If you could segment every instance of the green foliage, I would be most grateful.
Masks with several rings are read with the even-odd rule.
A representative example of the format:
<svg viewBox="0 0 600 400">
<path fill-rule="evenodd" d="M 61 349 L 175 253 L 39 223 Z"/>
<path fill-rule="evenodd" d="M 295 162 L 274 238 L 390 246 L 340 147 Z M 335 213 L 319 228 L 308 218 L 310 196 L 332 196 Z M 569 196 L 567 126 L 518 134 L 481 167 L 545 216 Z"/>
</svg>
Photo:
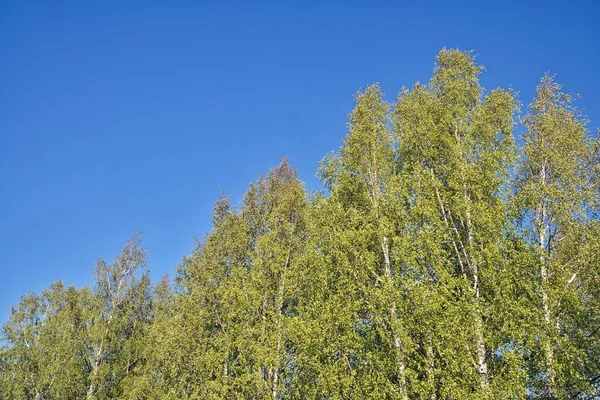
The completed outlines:
<svg viewBox="0 0 600 400">
<path fill-rule="evenodd" d="M 130 239 L 114 262 L 97 261 L 94 288 L 67 287 L 59 281 L 41 293 L 22 296 L 4 327 L 0 355 L 0 399 L 430 399 L 588 399 L 600 397 L 600 145 L 568 93 L 548 75 L 542 78 L 535 98 L 522 118 L 515 91 L 498 88 L 486 92 L 479 81 L 483 69 L 469 52 L 445 48 L 438 54 L 431 80 L 401 91 L 394 104 L 387 103 L 377 83 L 357 93 L 342 148 L 324 158 L 318 170 L 327 192 L 308 195 L 287 159 L 249 187 L 238 208 L 224 195 L 215 204 L 212 229 L 180 266 L 173 281 L 167 276 L 152 287 L 139 235 Z M 524 132 L 518 147 L 513 133 L 520 123 Z"/>
<path fill-rule="evenodd" d="M 95 269 L 95 289 L 66 287 L 60 281 L 38 295 L 34 294 L 23 296 L 17 306 L 12 309 L 9 321 L 4 325 L 3 334 L 6 345 L 2 349 L 2 386 L 0 393 L 7 399 L 64 399 L 77 398 L 102 399 L 119 397 L 123 390 L 122 383 L 131 377 L 142 362 L 140 357 L 142 340 L 151 321 L 151 298 L 149 278 L 147 272 L 139 275 L 145 264 L 145 255 L 140 246 L 138 237 L 133 237 L 127 244 L 115 261 L 109 264 L 99 260 Z"/>
<path fill-rule="evenodd" d="M 566 397 L 578 392 L 585 392 L 591 380 L 597 379 L 598 366 L 596 353 L 598 340 L 594 338 L 597 321 L 598 285 L 592 287 L 600 275 L 599 265 L 587 250 L 598 240 L 593 227 L 597 224 L 598 196 L 598 140 L 587 135 L 586 123 L 575 106 L 571 95 L 561 92 L 562 87 L 551 76 L 545 75 L 538 86 L 536 96 L 523 120 L 526 130 L 523 136 L 524 144 L 519 174 L 517 178 L 515 203 L 522 225 L 522 236 L 529 241 L 536 256 L 530 266 L 539 273 L 535 278 L 539 295 L 533 305 L 538 310 L 535 329 L 536 335 L 531 341 L 533 370 L 543 372 L 539 375 L 532 375 L 530 385 L 539 396 Z"/>
</svg>

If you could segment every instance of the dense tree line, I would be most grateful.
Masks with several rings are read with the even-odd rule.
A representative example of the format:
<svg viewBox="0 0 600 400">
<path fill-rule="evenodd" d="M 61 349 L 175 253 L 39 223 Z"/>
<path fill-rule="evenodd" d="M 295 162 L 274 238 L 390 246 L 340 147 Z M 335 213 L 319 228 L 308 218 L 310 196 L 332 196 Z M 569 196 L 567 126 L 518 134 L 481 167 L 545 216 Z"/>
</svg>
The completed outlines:
<svg viewBox="0 0 600 400">
<path fill-rule="evenodd" d="M 177 270 L 175 279 L 151 285 L 139 236 L 130 240 L 113 262 L 97 262 L 94 286 L 79 289 L 57 282 L 41 293 L 23 296 L 4 326 L 0 358 L 0 399 L 528 399 L 600 399 L 600 146 L 570 95 L 550 76 L 542 77 L 534 100 L 522 115 L 515 91 L 499 88 L 486 92 L 478 81 L 482 70 L 469 52 L 444 49 L 438 55 L 431 81 L 402 89 L 394 104 L 386 103 L 378 84 L 357 93 L 355 109 L 349 114 L 348 133 L 339 151 L 324 158 L 319 169 L 326 191 L 308 195 L 287 159 L 251 186 L 237 208 L 224 196 L 215 205 L 212 230 Z"/>
</svg>

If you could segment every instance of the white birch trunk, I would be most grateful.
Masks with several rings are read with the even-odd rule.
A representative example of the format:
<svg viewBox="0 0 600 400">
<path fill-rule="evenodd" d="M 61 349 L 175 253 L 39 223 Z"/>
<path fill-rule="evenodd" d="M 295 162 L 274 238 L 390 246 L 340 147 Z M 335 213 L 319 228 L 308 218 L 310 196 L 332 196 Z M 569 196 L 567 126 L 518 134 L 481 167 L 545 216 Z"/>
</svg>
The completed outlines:
<svg viewBox="0 0 600 400">
<path fill-rule="evenodd" d="M 401 340 L 394 327 L 394 324 L 397 318 L 396 313 L 396 305 L 393 301 L 390 312 L 390 317 L 391 319 L 390 324 L 392 332 L 394 346 L 396 350 L 397 367 L 398 373 L 399 386 L 401 394 L 401 398 L 404 400 L 408 400 L 407 387 L 405 370 L 406 370 L 403 353 L 403 345 Z M 387 238 L 384 234 L 382 241 L 382 247 L 384 258 L 385 270 L 387 278 L 391 280 L 392 276 L 391 263 L 389 255 L 389 247 Z"/>
<path fill-rule="evenodd" d="M 465 205 L 465 214 L 467 234 L 467 244 L 469 251 L 469 257 L 466 257 L 467 264 L 470 266 L 475 300 L 474 309 L 475 329 L 478 367 L 477 371 L 480 377 L 480 383 L 483 395 L 487 397 L 488 391 L 488 368 L 486 358 L 486 352 L 483 322 L 482 317 L 479 309 L 480 297 L 479 278 L 478 263 L 474 254 L 474 243 L 471 208 L 471 200 L 467 188 L 467 180 L 462 169 L 461 174 L 463 189 L 463 194 Z M 454 128 L 454 134 L 457 140 L 458 145 L 461 146 L 461 142 L 457 125 Z"/>
<path fill-rule="evenodd" d="M 430 400 L 437 400 L 437 397 L 435 385 L 435 373 L 434 375 L 435 367 L 435 357 L 433 345 L 431 342 L 431 338 L 429 337 L 426 350 L 427 360 L 427 380 L 430 387 L 431 392 L 430 396 Z"/>
<path fill-rule="evenodd" d="M 546 205 L 543 198 L 539 207 L 540 211 L 539 234 L 540 270 L 542 281 L 541 289 L 543 313 L 546 332 L 545 350 L 546 354 L 547 370 L 547 377 L 549 385 L 549 393 L 551 397 L 554 393 L 555 381 L 554 356 L 553 347 L 549 340 L 548 333 L 552 324 L 547 290 L 548 278 L 548 270 L 546 252 L 546 238 L 549 228 L 547 221 L 547 214 Z M 546 163 L 544 162 L 541 169 L 541 175 L 540 177 L 542 186 L 546 187 Z"/>
</svg>

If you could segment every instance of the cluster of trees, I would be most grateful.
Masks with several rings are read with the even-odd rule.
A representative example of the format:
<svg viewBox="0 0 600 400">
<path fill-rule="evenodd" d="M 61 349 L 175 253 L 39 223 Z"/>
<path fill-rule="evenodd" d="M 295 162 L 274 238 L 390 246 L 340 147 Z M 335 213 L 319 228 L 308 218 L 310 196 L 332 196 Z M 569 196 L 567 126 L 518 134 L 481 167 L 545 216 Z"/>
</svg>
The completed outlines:
<svg viewBox="0 0 600 400">
<path fill-rule="evenodd" d="M 386 103 L 378 84 L 358 93 L 341 150 L 324 158 L 319 171 L 327 191 L 308 195 L 287 160 L 251 185 L 238 208 L 223 196 L 216 203 L 212 230 L 177 270 L 176 278 L 151 285 L 139 236 L 131 239 L 113 263 L 97 262 L 94 288 L 75 288 L 56 283 L 42 293 L 23 296 L 3 328 L 4 343 L 0 349 L 0 399 L 436 399 L 588 399 L 600 397 L 600 147 L 571 98 L 551 76 L 542 77 L 535 99 L 522 116 L 513 90 L 484 90 L 478 81 L 482 69 L 468 52 L 444 49 L 439 53 L 431 81 L 402 90 L 394 104 Z M 516 139 L 515 126 L 524 131 Z"/>
</svg>

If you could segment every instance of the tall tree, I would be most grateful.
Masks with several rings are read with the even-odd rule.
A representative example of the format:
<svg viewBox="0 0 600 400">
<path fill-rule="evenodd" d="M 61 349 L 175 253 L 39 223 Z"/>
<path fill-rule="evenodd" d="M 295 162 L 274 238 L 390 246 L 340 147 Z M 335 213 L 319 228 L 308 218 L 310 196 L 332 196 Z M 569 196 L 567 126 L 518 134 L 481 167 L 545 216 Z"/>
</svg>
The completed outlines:
<svg viewBox="0 0 600 400">
<path fill-rule="evenodd" d="M 512 135 L 514 113 L 518 107 L 513 92 L 497 89 L 485 94 L 479 82 L 482 67 L 475 64 L 473 56 L 467 52 L 443 49 L 438 56 L 434 74 L 428 86 L 417 85 L 412 92 L 406 91 L 400 96 L 396 109 L 396 128 L 399 135 L 403 163 L 418 165 L 416 171 L 422 174 L 426 171 L 431 175 L 428 192 L 415 195 L 435 196 L 439 214 L 445 223 L 447 232 L 447 245 L 456 276 L 462 277 L 461 297 L 469 309 L 472 321 L 468 324 L 474 343 L 467 346 L 473 349 L 481 396 L 491 397 L 489 358 L 496 350 L 490 342 L 486 311 L 491 305 L 490 291 L 494 284 L 494 274 L 501 258 L 499 251 L 504 231 L 505 202 L 502 193 L 514 152 Z"/>
<path fill-rule="evenodd" d="M 149 277 L 146 261 L 145 251 L 140 245 L 141 236 L 137 235 L 128 240 L 118 257 L 109 264 L 101 259 L 97 262 L 95 270 L 95 302 L 91 306 L 95 312 L 87 332 L 86 344 L 90 372 L 87 381 L 86 399 L 90 400 L 95 399 L 110 398 L 120 395 L 122 388 L 120 384 L 121 380 L 130 373 L 138 361 L 139 351 L 135 347 L 140 335 L 144 333 L 146 325 L 150 322 Z"/>
<path fill-rule="evenodd" d="M 312 368 L 316 394 L 323 396 L 335 395 L 342 398 L 356 396 L 408 398 L 406 330 L 401 317 L 404 311 L 401 276 L 393 259 L 393 245 L 395 229 L 402 214 L 395 215 L 394 201 L 396 197 L 395 156 L 388 116 L 389 106 L 384 100 L 379 85 L 373 85 L 355 96 L 356 106 L 349 116 L 348 133 L 339 152 L 328 157 L 322 162 L 321 175 L 330 193 L 329 198 L 317 198 L 312 211 L 311 240 L 313 253 L 309 254 L 311 267 L 320 278 L 314 287 L 308 288 L 313 295 L 302 297 L 312 299 L 303 310 L 301 318 L 307 325 L 305 337 L 317 336 L 305 342 Z M 329 338 L 328 343 L 320 341 L 321 336 Z"/>
<path fill-rule="evenodd" d="M 164 393 L 179 398 L 221 398 L 225 397 L 264 398 L 281 398 L 287 387 L 294 362 L 289 336 L 290 322 L 294 313 L 298 277 L 295 272 L 298 255 L 303 251 L 306 199 L 303 187 L 289 161 L 285 159 L 266 176 L 250 186 L 239 212 L 231 208 L 228 199 L 220 199 L 215 206 L 213 230 L 184 264 L 180 272 L 181 291 L 172 315 L 161 325 L 170 346 L 161 355 L 165 360 L 159 373 L 165 381 Z"/>
<path fill-rule="evenodd" d="M 597 166 L 598 142 L 587 135 L 586 123 L 578 109 L 574 106 L 572 96 L 561 91 L 561 86 L 550 76 L 545 74 L 537 88 L 536 96 L 523 120 L 525 126 L 523 156 L 518 179 L 518 206 L 521 211 L 526 239 L 530 240 L 538 257 L 539 290 L 541 311 L 540 342 L 543 355 L 543 384 L 539 389 L 543 395 L 553 398 L 566 396 L 579 379 L 576 365 L 587 365 L 586 357 L 576 356 L 577 336 L 583 334 L 580 326 L 564 326 L 572 316 L 565 313 L 585 311 L 576 307 L 574 302 L 584 305 L 593 293 L 578 292 L 589 288 L 583 279 L 597 277 L 597 265 L 584 258 L 586 253 L 574 250 L 591 239 L 584 232 L 598 205 Z"/>
<path fill-rule="evenodd" d="M 65 288 L 59 281 L 38 295 L 34 294 L 23 296 L 19 304 L 13 309 L 9 320 L 4 326 L 4 338 L 11 344 L 3 353 L 6 398 L 29 398 L 33 399 L 78 397 L 85 392 L 85 382 L 82 375 L 85 370 L 85 361 L 81 356 L 84 346 L 83 338 L 87 311 L 83 307 L 82 298 L 91 294 L 85 290 L 79 291 L 72 287 Z"/>
<path fill-rule="evenodd" d="M 132 372 L 139 360 L 140 340 L 150 321 L 149 288 L 149 279 L 147 273 L 141 277 L 135 274 L 146 262 L 137 237 L 129 241 L 119 258 L 109 265 L 99 260 L 96 270 L 96 289 L 66 287 L 59 281 L 38 295 L 34 294 L 23 296 L 19 304 L 12 310 L 10 320 L 4 325 L 3 336 L 8 345 L 2 352 L 2 367 L 7 374 L 2 384 L 8 398 L 47 399 L 80 398 L 113 398 L 122 394 L 122 380 Z"/>
</svg>

